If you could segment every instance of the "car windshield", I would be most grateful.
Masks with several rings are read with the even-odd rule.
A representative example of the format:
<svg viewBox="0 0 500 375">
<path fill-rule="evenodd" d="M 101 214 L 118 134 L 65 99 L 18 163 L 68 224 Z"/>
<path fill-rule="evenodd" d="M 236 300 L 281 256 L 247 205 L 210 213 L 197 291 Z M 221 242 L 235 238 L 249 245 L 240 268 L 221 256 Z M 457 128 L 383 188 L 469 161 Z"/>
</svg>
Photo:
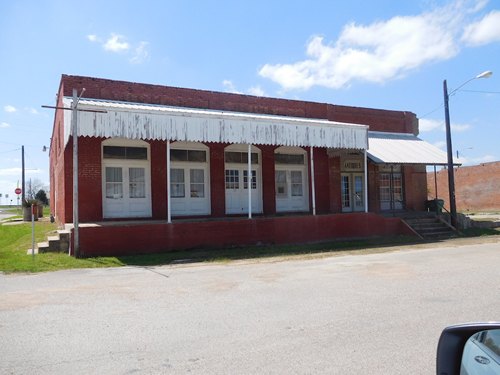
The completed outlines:
<svg viewBox="0 0 500 375">
<path fill-rule="evenodd" d="M 500 330 L 487 330 L 489 331 L 485 331 L 483 336 L 481 342 L 495 354 L 496 354 L 496 359 L 499 360 L 500 358 Z"/>
</svg>

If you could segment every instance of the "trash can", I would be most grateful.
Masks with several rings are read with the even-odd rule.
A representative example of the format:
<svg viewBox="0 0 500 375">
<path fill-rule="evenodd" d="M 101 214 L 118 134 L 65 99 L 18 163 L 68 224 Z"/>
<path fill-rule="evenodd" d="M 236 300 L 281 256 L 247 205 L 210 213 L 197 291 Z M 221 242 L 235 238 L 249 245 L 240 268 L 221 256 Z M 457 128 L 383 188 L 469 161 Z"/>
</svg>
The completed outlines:
<svg viewBox="0 0 500 375">
<path fill-rule="evenodd" d="M 441 213 L 442 213 L 442 211 L 444 207 L 444 200 L 442 199 L 435 199 L 436 205 L 436 212 Z"/>
<path fill-rule="evenodd" d="M 431 212 L 442 213 L 442 212 L 444 205 L 444 200 L 442 199 L 434 199 L 432 200 L 427 200 L 425 203 L 425 207 L 428 212 Z"/>
</svg>

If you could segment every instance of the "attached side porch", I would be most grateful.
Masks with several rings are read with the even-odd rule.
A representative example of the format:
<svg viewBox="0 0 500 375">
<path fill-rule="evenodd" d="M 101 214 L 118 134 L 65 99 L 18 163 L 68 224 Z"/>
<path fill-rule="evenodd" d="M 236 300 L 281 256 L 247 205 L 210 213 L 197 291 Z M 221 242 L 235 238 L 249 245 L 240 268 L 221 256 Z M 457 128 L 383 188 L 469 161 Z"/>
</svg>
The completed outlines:
<svg viewBox="0 0 500 375">
<path fill-rule="evenodd" d="M 405 235 L 414 236 L 414 232 L 398 217 L 385 217 L 372 213 L 346 213 L 342 214 L 304 215 L 247 218 L 241 217 L 210 219 L 196 219 L 174 220 L 171 224 L 164 221 L 113 221 L 79 224 L 79 255 L 84 257 L 159 253 L 167 251 L 204 248 L 209 249 L 256 245 L 271 245 L 294 244 L 333 241 L 342 239 Z"/>
</svg>

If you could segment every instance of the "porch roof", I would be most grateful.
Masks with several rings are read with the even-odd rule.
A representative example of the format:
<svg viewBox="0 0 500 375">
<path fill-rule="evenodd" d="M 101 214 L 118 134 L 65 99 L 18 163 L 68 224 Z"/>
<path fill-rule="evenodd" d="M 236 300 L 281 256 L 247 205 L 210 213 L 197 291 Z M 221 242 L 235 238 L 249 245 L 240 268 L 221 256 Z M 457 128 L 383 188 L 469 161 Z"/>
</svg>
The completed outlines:
<svg viewBox="0 0 500 375">
<path fill-rule="evenodd" d="M 367 156 L 376 163 L 395 164 L 414 164 L 437 165 L 447 165 L 447 154 L 438 148 L 424 141 L 412 134 L 400 133 L 391 133 L 368 131 L 369 143 L 369 148 L 367 151 Z"/>
<path fill-rule="evenodd" d="M 319 147 L 353 149 L 366 149 L 368 145 L 368 126 L 359 124 L 342 123 L 318 119 L 268 115 L 187 108 L 90 99 L 81 99 L 78 105 L 78 109 L 90 109 L 105 110 L 107 113 L 101 113 L 78 111 L 78 136 L 101 137 L 109 138 L 114 137 L 131 139 L 229 143 Z M 67 144 L 70 135 L 71 111 L 64 111 L 65 140 Z M 63 100 L 64 105 L 69 108 L 73 99 L 66 96 Z"/>
</svg>

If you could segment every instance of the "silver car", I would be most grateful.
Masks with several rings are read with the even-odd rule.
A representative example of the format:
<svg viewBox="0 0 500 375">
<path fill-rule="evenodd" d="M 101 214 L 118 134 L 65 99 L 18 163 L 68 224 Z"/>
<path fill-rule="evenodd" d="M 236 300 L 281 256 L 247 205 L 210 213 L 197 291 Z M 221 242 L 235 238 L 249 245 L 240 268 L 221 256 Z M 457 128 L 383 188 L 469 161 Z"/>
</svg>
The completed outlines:
<svg viewBox="0 0 500 375">
<path fill-rule="evenodd" d="M 500 374 L 500 330 L 487 330 L 476 333 L 468 340 L 464 348 L 461 365 L 461 375 L 487 375 Z"/>
</svg>

